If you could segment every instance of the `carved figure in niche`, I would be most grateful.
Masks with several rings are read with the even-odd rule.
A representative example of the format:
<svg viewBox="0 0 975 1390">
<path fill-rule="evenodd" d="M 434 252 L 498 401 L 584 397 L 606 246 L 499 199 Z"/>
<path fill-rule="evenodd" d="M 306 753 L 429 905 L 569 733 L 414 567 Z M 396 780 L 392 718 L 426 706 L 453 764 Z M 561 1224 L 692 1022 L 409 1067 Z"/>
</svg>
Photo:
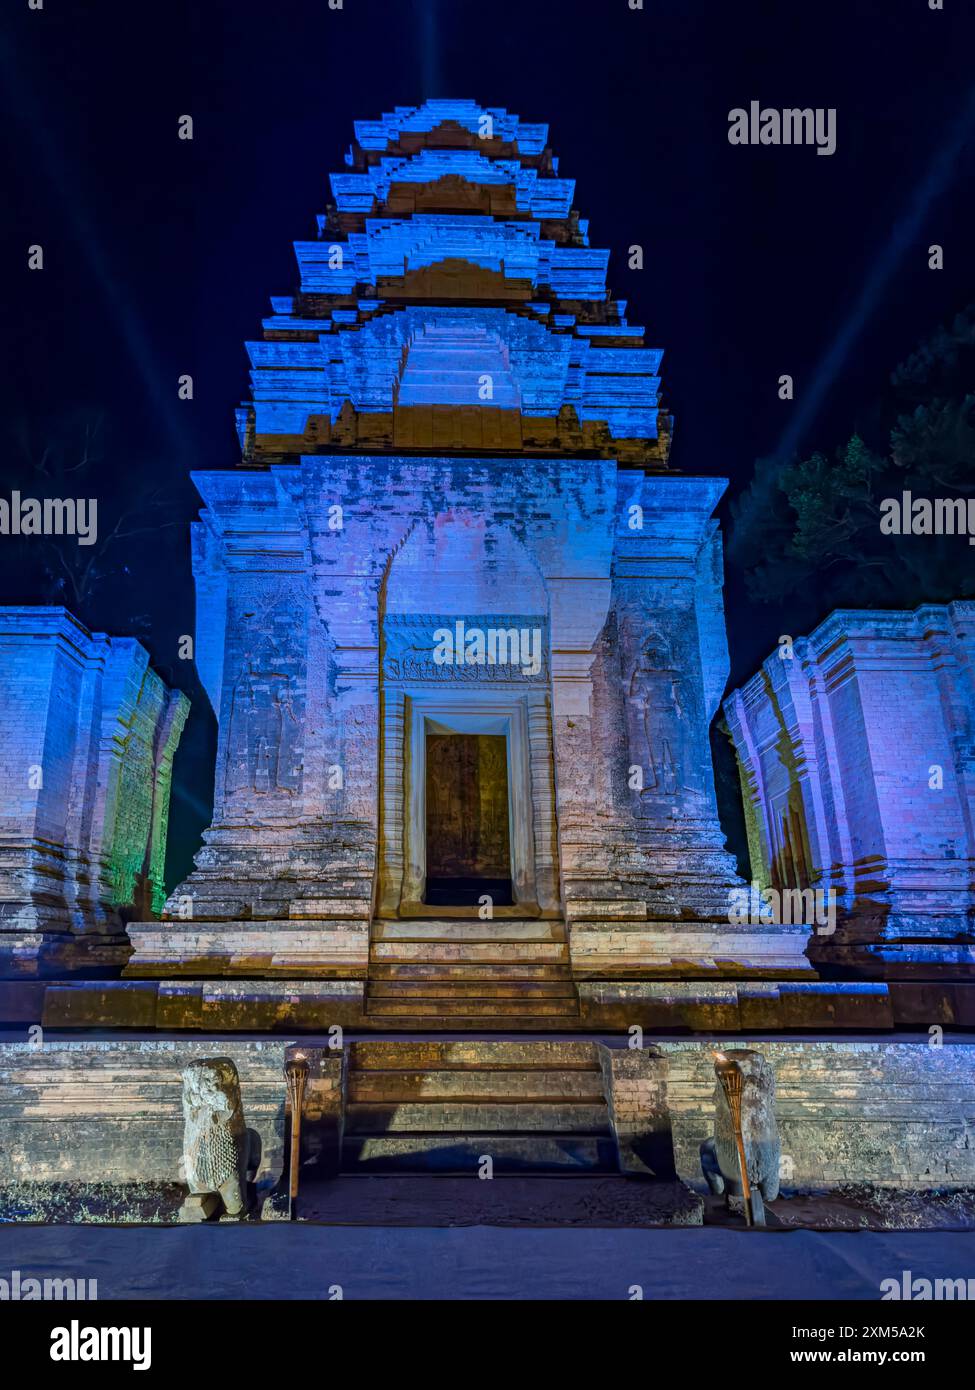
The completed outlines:
<svg viewBox="0 0 975 1390">
<path fill-rule="evenodd" d="M 300 786 L 300 761 L 301 720 L 296 709 L 295 678 L 285 667 L 288 663 L 277 650 L 277 644 L 265 633 L 254 652 L 246 657 L 233 690 L 228 743 L 229 787 L 231 791 L 246 790 L 256 794 L 294 793 Z"/>
<path fill-rule="evenodd" d="M 633 761 L 645 769 L 643 794 L 676 794 L 681 784 L 681 769 L 684 735 L 684 712 L 680 701 L 678 673 L 671 644 L 657 628 L 649 624 L 637 633 L 634 624 L 628 624 L 626 636 L 631 639 L 623 644 L 630 649 L 629 674 L 624 683 L 630 710 L 631 748 Z"/>
</svg>

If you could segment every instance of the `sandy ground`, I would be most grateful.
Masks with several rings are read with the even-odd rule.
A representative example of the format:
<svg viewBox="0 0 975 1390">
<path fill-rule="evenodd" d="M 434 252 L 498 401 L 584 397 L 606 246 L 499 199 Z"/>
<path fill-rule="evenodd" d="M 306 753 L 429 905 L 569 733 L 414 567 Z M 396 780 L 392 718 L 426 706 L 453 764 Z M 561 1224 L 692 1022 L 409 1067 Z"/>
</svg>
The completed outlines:
<svg viewBox="0 0 975 1390">
<path fill-rule="evenodd" d="M 699 1195 L 680 1182 L 630 1180 L 618 1175 L 499 1177 L 489 1182 L 470 1176 L 345 1175 L 327 1182 L 304 1171 L 297 1209 L 301 1220 L 333 1225 L 440 1227 L 500 1226 L 577 1227 L 742 1226 L 741 1208 L 730 1214 L 723 1200 Z M 975 1192 L 970 1190 L 907 1192 L 861 1185 L 820 1192 L 785 1192 L 765 1209 L 769 1229 L 975 1231 Z M 95 1184 L 23 1184 L 0 1187 L 0 1224 L 57 1224 L 140 1225 L 177 1223 L 185 1192 L 181 1185 L 153 1183 L 123 1185 Z M 264 1193 L 251 1190 L 252 1220 L 261 1210 L 270 1219 Z M 283 1205 L 279 1195 L 274 1205 L 280 1220 Z"/>
</svg>

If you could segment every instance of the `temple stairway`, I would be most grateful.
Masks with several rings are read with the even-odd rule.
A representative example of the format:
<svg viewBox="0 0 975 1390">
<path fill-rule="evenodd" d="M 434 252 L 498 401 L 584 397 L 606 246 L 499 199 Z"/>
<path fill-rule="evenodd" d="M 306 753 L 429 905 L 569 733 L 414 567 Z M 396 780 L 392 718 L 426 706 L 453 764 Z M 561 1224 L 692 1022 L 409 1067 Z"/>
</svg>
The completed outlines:
<svg viewBox="0 0 975 1390">
<path fill-rule="evenodd" d="M 513 1029 L 563 1027 L 579 1020 L 578 997 L 571 975 L 564 922 L 535 919 L 500 919 L 492 920 L 432 919 L 378 921 L 372 926 L 366 1002 L 367 1015 L 388 1019 L 391 1026 L 466 1027 Z"/>
<path fill-rule="evenodd" d="M 495 1173 L 582 1175 L 617 1172 L 616 1150 L 595 1044 L 579 1041 L 537 1041 L 531 1042 L 376 1040 L 351 1043 L 341 1169 L 348 1173 L 477 1173 L 489 1156 Z"/>
</svg>

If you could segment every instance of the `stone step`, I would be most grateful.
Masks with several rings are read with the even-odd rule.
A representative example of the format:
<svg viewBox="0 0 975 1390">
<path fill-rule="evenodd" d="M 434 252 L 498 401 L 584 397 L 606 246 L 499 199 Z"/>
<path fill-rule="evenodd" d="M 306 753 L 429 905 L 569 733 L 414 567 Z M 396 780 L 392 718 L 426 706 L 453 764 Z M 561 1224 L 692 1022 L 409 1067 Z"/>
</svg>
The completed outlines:
<svg viewBox="0 0 975 1390">
<path fill-rule="evenodd" d="M 431 1040 L 376 1039 L 354 1041 L 349 1045 L 350 1076 L 367 1071 L 475 1070 L 556 1071 L 577 1070 L 602 1073 L 595 1043 L 582 1040 L 549 1041 Z"/>
<path fill-rule="evenodd" d="M 565 943 L 544 941 L 536 942 L 447 942 L 373 941 L 369 958 L 376 962 L 445 962 L 494 963 L 523 961 L 536 963 L 555 962 L 568 963 L 568 948 Z"/>
<path fill-rule="evenodd" d="M 606 1102 L 527 1102 L 519 1101 L 478 1103 L 463 1101 L 388 1103 L 380 1102 L 354 1103 L 346 1106 L 345 1133 L 351 1137 L 369 1134 L 424 1133 L 450 1134 L 537 1133 L 581 1134 L 597 1137 L 612 1137 Z"/>
<path fill-rule="evenodd" d="M 375 962 L 370 965 L 369 981 L 455 981 L 496 983 L 504 981 L 520 982 L 545 981 L 555 982 L 572 981 L 569 965 L 557 963 L 542 964 L 530 963 L 405 963 Z"/>
<path fill-rule="evenodd" d="M 455 998 L 575 998 L 575 988 L 570 978 L 559 981 L 486 981 L 482 979 L 457 981 L 371 980 L 369 986 L 369 998 L 432 999 Z"/>
<path fill-rule="evenodd" d="M 536 1017 L 577 1015 L 578 1005 L 576 998 L 546 1000 L 516 999 L 477 999 L 465 998 L 429 999 L 422 997 L 403 999 L 375 999 L 371 995 L 367 997 L 366 1012 L 372 1016 L 444 1017 L 458 1015 L 474 1017 L 518 1015 Z"/>
<path fill-rule="evenodd" d="M 486 1155 L 492 1159 L 494 1172 L 555 1172 L 567 1174 L 617 1171 L 615 1144 L 611 1139 L 600 1136 L 529 1133 L 521 1134 L 450 1135 L 446 1134 L 421 1135 L 346 1136 L 343 1145 L 342 1167 L 347 1171 L 456 1172 L 477 1173 Z"/>
<path fill-rule="evenodd" d="M 363 1026 L 378 1034 L 392 1029 L 399 1033 L 418 1035 L 427 1034 L 435 1035 L 471 1032 L 479 1035 L 512 1034 L 554 1034 L 570 1036 L 580 1029 L 580 1016 L 578 1012 L 561 1015 L 540 1015 L 523 1010 L 520 1014 L 497 1016 L 493 1020 L 486 1014 L 438 1014 L 424 1013 L 389 1016 L 379 1013 L 365 1012 Z"/>
<path fill-rule="evenodd" d="M 468 1070 L 382 1071 L 352 1071 L 348 1081 L 347 1099 L 349 1103 L 382 1102 L 393 1104 L 424 1100 L 477 1102 L 506 1101 L 522 1102 L 549 1101 L 604 1103 L 603 1080 L 600 1072 L 574 1069 L 548 1070 L 490 1070 L 473 1068 Z"/>
<path fill-rule="evenodd" d="M 562 942 L 566 940 L 565 924 L 557 920 L 527 919 L 509 919 L 486 922 L 451 919 L 432 920 L 376 921 L 372 927 L 373 942 L 399 940 L 409 941 L 470 942 L 556 941 Z"/>
</svg>

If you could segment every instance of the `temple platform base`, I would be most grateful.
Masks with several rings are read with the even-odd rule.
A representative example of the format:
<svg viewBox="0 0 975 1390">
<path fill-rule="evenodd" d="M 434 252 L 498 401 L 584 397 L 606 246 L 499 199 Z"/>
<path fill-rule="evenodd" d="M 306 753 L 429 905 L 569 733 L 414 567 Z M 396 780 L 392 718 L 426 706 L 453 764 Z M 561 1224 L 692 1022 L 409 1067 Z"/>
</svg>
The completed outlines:
<svg viewBox="0 0 975 1390">
<path fill-rule="evenodd" d="M 36 1023 L 51 1029 L 92 1029 L 228 1033 L 322 1033 L 335 1026 L 367 1032 L 544 1032 L 575 1033 L 602 1029 L 625 1032 L 634 1027 L 653 1031 L 696 1032 L 717 1029 L 733 1033 L 886 1030 L 890 1029 L 975 1028 L 975 983 L 908 981 L 874 982 L 701 978 L 694 980 L 591 980 L 578 983 L 578 1012 L 569 1016 L 419 1017 L 374 1015 L 367 1012 L 365 980 L 249 979 L 175 980 L 70 980 L 0 982 L 0 1027 L 25 1028 Z"/>
<path fill-rule="evenodd" d="M 181 1070 L 195 1059 L 225 1055 L 237 1066 L 245 1123 L 260 1142 L 254 1213 L 261 1213 L 287 1168 L 285 1058 L 297 1046 L 312 1060 L 304 1111 L 302 1185 L 344 1180 L 470 1179 L 489 1159 L 498 1179 L 557 1181 L 572 1186 L 572 1181 L 663 1184 L 658 1193 L 693 1220 L 694 1202 L 673 1204 L 675 1182 L 704 1197 L 699 1151 L 714 1126 L 714 1051 L 730 1045 L 760 1050 L 774 1071 L 785 1199 L 869 1187 L 889 1193 L 932 1193 L 932 1221 L 945 1224 L 938 1202 L 947 1194 L 975 1191 L 973 1044 L 954 1036 L 933 1047 L 928 1038 L 769 1037 L 719 1031 L 688 1039 L 645 1036 L 640 1049 L 607 1034 L 510 1040 L 493 1037 L 344 1037 L 235 1039 L 224 1036 L 56 1037 L 51 1031 L 40 1049 L 22 1041 L 0 1043 L 0 1206 L 15 1220 L 85 1219 L 71 1196 L 99 1185 L 109 1197 L 106 1220 L 127 1219 L 118 1194 L 127 1191 L 150 1206 L 163 1186 L 172 1198 L 148 1219 L 165 1220 L 178 1195 L 183 1133 Z M 328 1186 L 306 1210 L 311 1219 L 327 1219 Z"/>
</svg>

